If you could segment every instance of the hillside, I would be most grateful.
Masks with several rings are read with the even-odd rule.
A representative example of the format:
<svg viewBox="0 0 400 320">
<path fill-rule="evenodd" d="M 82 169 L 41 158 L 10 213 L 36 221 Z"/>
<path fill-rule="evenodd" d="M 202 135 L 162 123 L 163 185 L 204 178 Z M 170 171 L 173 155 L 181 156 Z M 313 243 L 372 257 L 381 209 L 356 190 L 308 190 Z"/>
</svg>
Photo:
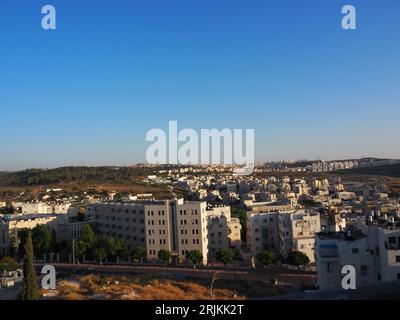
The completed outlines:
<svg viewBox="0 0 400 320">
<path fill-rule="evenodd" d="M 136 182 L 142 177 L 152 173 L 152 170 L 147 168 L 119 167 L 62 167 L 55 169 L 32 169 L 9 173 L 4 173 L 0 175 L 0 186 L 32 186 L 58 184 L 80 183 L 81 184 L 106 184 L 110 183 L 115 184 L 129 184 L 133 182 Z"/>
<path fill-rule="evenodd" d="M 336 172 L 339 173 L 349 175 L 368 175 L 381 176 L 396 177 L 400 178 L 400 163 L 395 163 L 397 164 L 385 165 L 377 166 L 373 167 L 359 168 L 355 168 L 350 170 L 346 170 L 338 171 Z"/>
</svg>

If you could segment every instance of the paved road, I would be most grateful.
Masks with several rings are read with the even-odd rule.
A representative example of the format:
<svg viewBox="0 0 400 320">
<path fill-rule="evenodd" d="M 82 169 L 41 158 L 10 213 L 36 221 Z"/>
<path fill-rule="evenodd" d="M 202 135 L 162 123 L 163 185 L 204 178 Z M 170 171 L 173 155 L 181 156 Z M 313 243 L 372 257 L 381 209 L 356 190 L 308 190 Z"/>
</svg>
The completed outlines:
<svg viewBox="0 0 400 320">
<path fill-rule="evenodd" d="M 0 288 L 0 300 L 17 300 L 18 296 L 21 291 L 22 288 L 20 284 L 17 285 L 11 288 Z"/>
</svg>

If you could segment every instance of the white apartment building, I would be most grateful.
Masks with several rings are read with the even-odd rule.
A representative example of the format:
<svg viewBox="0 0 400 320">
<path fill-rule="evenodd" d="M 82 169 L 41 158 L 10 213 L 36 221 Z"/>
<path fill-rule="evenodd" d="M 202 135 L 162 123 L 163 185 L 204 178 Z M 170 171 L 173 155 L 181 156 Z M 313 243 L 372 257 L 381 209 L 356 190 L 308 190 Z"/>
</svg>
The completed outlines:
<svg viewBox="0 0 400 320">
<path fill-rule="evenodd" d="M 320 290 L 334 290 L 341 289 L 342 276 L 341 271 L 343 266 L 348 265 L 354 266 L 356 271 L 356 286 L 360 287 L 381 282 L 388 281 L 400 280 L 400 237 L 399 218 L 389 217 L 388 220 L 384 218 L 366 222 L 364 218 L 358 220 L 354 229 L 346 232 L 322 232 L 317 235 L 316 240 L 316 257 L 318 281 Z"/>
<path fill-rule="evenodd" d="M 43 224 L 49 224 L 54 223 L 58 216 L 54 214 L 17 214 L 19 215 L 8 216 L 0 218 L 0 255 L 5 255 L 8 253 L 10 246 L 10 240 L 12 235 L 17 234 L 18 230 L 25 229 L 33 229 L 35 226 Z"/>
<path fill-rule="evenodd" d="M 200 251 L 203 256 L 203 264 L 207 264 L 208 260 L 208 236 L 207 223 L 206 202 L 184 202 L 182 198 L 173 202 L 171 215 L 174 226 L 172 236 L 174 240 L 175 246 L 173 253 L 177 255 L 179 263 L 187 261 L 187 255 L 189 251 L 196 250 Z"/>
<path fill-rule="evenodd" d="M 71 203 L 55 203 L 35 202 L 29 202 L 25 203 L 21 203 L 21 213 L 24 214 L 63 214 L 67 213 L 69 208 L 71 205 Z"/>
<path fill-rule="evenodd" d="M 99 227 L 100 233 L 104 235 L 109 235 L 123 240 L 126 244 L 128 249 L 138 246 L 142 246 L 146 248 L 148 261 L 158 260 L 158 252 L 163 249 L 170 251 L 175 262 L 186 262 L 188 251 L 199 250 L 203 255 L 203 264 L 207 264 L 208 258 L 208 244 L 207 223 L 206 202 L 184 202 L 182 198 L 177 200 L 158 200 L 142 201 L 126 203 L 98 203 L 87 206 L 87 212 L 91 213 L 92 219 Z"/>
<path fill-rule="evenodd" d="M 282 254 L 285 258 L 291 250 L 300 251 L 307 255 L 311 262 L 315 262 L 315 256 L 314 252 L 315 246 L 315 234 L 321 230 L 320 217 L 319 213 L 315 212 L 308 213 L 303 210 L 301 211 L 297 211 L 293 213 L 283 213 L 278 216 L 279 241 L 281 255 Z"/>
<path fill-rule="evenodd" d="M 241 227 L 239 219 L 231 217 L 231 210 L 230 206 L 216 206 L 207 208 L 207 218 L 208 240 L 208 250 L 209 260 L 215 260 L 215 253 L 222 249 L 233 248 L 240 249 L 241 243 Z"/>
<path fill-rule="evenodd" d="M 263 250 L 276 252 L 286 257 L 290 251 L 294 250 L 303 252 L 308 256 L 311 262 L 315 261 L 314 251 L 315 241 L 315 233 L 319 232 L 321 227 L 319 213 L 308 213 L 304 210 L 282 212 L 266 212 L 256 213 L 248 212 L 247 227 L 247 246 L 254 255 Z"/>
<path fill-rule="evenodd" d="M 110 236 L 124 240 L 128 250 L 138 246 L 146 246 L 145 223 L 145 203 L 111 203 L 105 202 L 103 203 L 96 203 L 88 205 L 86 209 L 86 215 L 90 217 L 93 222 L 98 226 L 100 235 Z"/>
</svg>

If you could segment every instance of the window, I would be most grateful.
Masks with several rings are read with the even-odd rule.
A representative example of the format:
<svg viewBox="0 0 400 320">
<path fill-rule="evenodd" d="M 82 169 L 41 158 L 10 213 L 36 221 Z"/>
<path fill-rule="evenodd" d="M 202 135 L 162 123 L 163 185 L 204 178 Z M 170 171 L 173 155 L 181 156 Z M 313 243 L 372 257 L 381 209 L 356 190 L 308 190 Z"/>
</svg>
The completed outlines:
<svg viewBox="0 0 400 320">
<path fill-rule="evenodd" d="M 389 239 L 389 243 L 394 244 L 392 243 L 396 243 L 396 238 L 394 237 L 389 237 L 388 241 Z"/>
<path fill-rule="evenodd" d="M 368 265 L 361 265 L 360 268 L 362 272 L 367 272 L 368 271 L 367 266 Z"/>
<path fill-rule="evenodd" d="M 358 248 L 352 248 L 352 253 L 354 254 L 358 254 L 359 252 Z"/>
<path fill-rule="evenodd" d="M 400 256 L 396 256 L 396 263 L 400 263 Z"/>
</svg>

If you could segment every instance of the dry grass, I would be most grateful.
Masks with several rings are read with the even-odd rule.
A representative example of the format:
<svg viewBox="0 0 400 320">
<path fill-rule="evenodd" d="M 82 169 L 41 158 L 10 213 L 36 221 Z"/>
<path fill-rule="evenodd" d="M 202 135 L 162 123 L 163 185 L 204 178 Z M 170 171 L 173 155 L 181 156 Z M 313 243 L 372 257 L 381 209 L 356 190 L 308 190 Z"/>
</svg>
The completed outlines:
<svg viewBox="0 0 400 320">
<path fill-rule="evenodd" d="M 83 300 L 87 299 L 92 300 L 96 299 L 113 300 L 204 300 L 209 299 L 210 290 L 207 286 L 195 283 L 184 281 L 178 281 L 165 279 L 155 280 L 150 279 L 121 276 L 110 276 L 89 275 L 70 280 L 62 280 L 57 283 L 57 294 L 51 298 L 55 299 L 76 300 Z M 214 293 L 214 299 L 245 299 L 245 296 L 236 295 L 234 291 L 230 289 L 215 288 Z"/>
</svg>

